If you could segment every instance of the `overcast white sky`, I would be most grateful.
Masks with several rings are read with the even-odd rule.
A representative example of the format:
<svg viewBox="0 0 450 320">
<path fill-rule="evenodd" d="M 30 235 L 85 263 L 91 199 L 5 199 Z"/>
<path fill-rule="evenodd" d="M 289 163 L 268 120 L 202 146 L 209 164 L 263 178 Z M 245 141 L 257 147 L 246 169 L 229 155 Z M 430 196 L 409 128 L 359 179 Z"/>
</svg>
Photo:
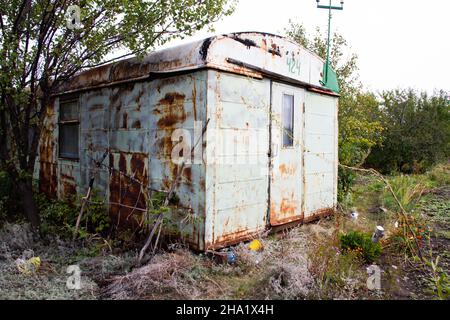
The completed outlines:
<svg viewBox="0 0 450 320">
<path fill-rule="evenodd" d="M 361 80 L 367 89 L 376 91 L 400 87 L 412 87 L 425 90 L 431 93 L 435 88 L 450 91 L 450 72 L 449 63 L 450 43 L 449 28 L 450 0 L 345 0 L 343 11 L 333 11 L 332 30 L 340 33 L 348 40 L 352 51 L 358 54 Z M 284 29 L 288 24 L 289 19 L 303 23 L 312 34 L 317 26 L 327 27 L 327 10 L 317 9 L 315 0 L 240 0 L 234 14 L 215 24 L 216 34 L 240 31 L 263 31 L 282 35 Z M 193 38 L 171 42 L 169 46 L 196 39 L 200 39 L 208 35 L 206 31 L 198 32 Z M 339 0 L 332 0 L 332 4 L 339 5 Z M 328 0 L 321 0 L 321 4 L 329 4 Z"/>
</svg>

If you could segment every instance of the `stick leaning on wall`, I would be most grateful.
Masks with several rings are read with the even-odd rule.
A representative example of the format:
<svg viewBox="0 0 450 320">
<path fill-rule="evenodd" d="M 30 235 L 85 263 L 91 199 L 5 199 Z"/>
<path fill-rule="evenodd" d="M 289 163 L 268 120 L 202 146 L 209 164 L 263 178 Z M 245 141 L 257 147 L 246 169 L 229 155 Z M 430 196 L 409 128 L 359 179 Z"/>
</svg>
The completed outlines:
<svg viewBox="0 0 450 320">
<path fill-rule="evenodd" d="M 147 240 L 140 252 L 138 259 L 138 264 L 140 264 L 145 253 L 151 243 L 156 232 L 159 228 L 157 240 L 153 247 L 156 247 L 161 231 L 163 219 L 163 213 L 159 213 Z M 186 163 L 184 156 L 181 164 L 178 168 L 177 173 L 173 180 L 167 193 L 163 205 L 167 207 L 172 196 L 179 178 L 180 177 Z M 191 158 L 198 143 L 203 140 L 203 137 L 206 131 L 210 119 L 208 118 L 206 122 L 204 127 L 202 128 L 201 135 L 197 140 L 193 147 L 191 149 L 190 154 L 190 158 Z"/>
<path fill-rule="evenodd" d="M 95 178 L 93 174 L 89 182 L 88 190 L 86 196 L 82 198 L 82 202 L 80 212 L 77 218 L 77 219 L 74 232 L 72 241 L 75 241 L 78 234 L 79 226 L 86 206 L 89 201 L 92 191 Z M 100 167 L 108 154 L 109 154 L 109 150 L 106 150 L 102 157 L 99 161 L 96 161 L 96 167 Z"/>
</svg>

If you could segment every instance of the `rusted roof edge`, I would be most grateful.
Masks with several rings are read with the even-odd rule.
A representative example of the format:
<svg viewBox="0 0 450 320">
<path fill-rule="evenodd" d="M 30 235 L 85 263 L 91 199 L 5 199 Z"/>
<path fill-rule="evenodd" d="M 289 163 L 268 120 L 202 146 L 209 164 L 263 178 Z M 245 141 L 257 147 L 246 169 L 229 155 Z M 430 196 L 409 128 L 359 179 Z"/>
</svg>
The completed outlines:
<svg viewBox="0 0 450 320">
<path fill-rule="evenodd" d="M 252 70 L 256 71 L 269 78 L 296 85 L 306 88 L 307 90 L 327 95 L 336 97 L 340 97 L 340 95 L 326 88 L 318 86 L 305 82 L 293 79 L 276 73 L 244 62 L 236 60 L 231 58 L 227 58 L 226 61 L 229 63 Z"/>
<path fill-rule="evenodd" d="M 62 91 L 54 93 L 50 96 L 55 97 L 75 93 L 88 91 L 98 89 L 110 87 L 126 83 L 144 81 L 150 79 L 150 80 L 167 77 L 174 75 L 186 74 L 204 69 L 208 69 L 206 65 L 202 65 L 200 66 L 190 67 L 181 69 L 165 71 L 153 71 L 143 76 L 126 79 L 117 81 L 111 82 L 102 83 L 97 85 L 82 87 L 71 90 Z"/>
<path fill-rule="evenodd" d="M 111 82 L 102 83 L 97 85 L 82 87 L 64 91 L 56 92 L 50 96 L 55 97 L 82 92 L 115 86 L 122 84 L 142 81 L 149 80 L 153 80 L 177 75 L 181 75 L 190 73 L 202 70 L 215 70 L 248 76 L 255 78 L 262 79 L 262 76 L 260 72 L 256 72 L 247 68 L 247 70 L 237 70 L 220 65 L 208 64 L 202 65 L 173 70 L 163 71 L 153 71 L 143 76 L 132 78 Z"/>
<path fill-rule="evenodd" d="M 340 97 L 340 95 L 327 89 L 281 75 L 231 58 L 226 58 L 227 62 L 239 66 L 248 70 L 237 70 L 223 66 L 214 65 L 208 64 L 180 69 L 167 71 L 153 71 L 143 76 L 113 82 L 109 82 L 91 86 L 83 87 L 65 91 L 57 92 L 50 96 L 55 97 L 98 89 L 110 87 L 126 83 L 143 81 L 147 80 L 151 80 L 168 77 L 176 75 L 180 75 L 207 69 L 211 70 L 215 70 L 240 74 L 256 78 L 261 79 L 263 75 L 273 79 L 303 87 L 310 91 L 322 94 L 336 97 Z"/>
<path fill-rule="evenodd" d="M 327 95 L 329 96 L 340 97 L 340 94 L 334 92 L 332 91 L 327 90 L 329 89 L 324 90 L 323 88 L 310 87 L 306 89 L 309 91 L 314 92 L 321 94 Z"/>
</svg>

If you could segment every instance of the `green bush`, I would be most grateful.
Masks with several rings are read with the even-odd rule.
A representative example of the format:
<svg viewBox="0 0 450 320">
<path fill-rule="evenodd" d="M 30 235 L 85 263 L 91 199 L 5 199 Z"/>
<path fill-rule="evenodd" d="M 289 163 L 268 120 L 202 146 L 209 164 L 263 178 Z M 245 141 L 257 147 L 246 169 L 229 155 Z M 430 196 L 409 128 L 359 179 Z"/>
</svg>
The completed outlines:
<svg viewBox="0 0 450 320">
<path fill-rule="evenodd" d="M 340 167 L 339 166 L 338 175 L 338 200 L 340 203 L 344 203 L 347 197 L 350 193 L 351 187 L 352 187 L 357 176 L 356 175 L 355 171 L 346 168 Z"/>
<path fill-rule="evenodd" d="M 104 236 L 110 231 L 111 227 L 111 220 L 107 209 L 105 205 L 101 203 L 101 198 L 97 196 L 94 191 L 91 201 L 94 203 L 90 203 L 87 207 L 86 213 L 83 217 L 82 221 L 86 226 L 86 222 L 88 227 L 87 231 L 89 232 L 98 233 Z"/>
<path fill-rule="evenodd" d="M 58 235 L 64 238 L 69 238 L 72 233 L 71 227 L 75 224 L 75 220 L 78 213 L 79 212 L 77 206 L 70 202 L 65 200 L 55 200 L 47 198 L 44 194 L 36 194 L 35 197 L 41 217 L 41 223 L 40 230 L 42 234 Z"/>
<path fill-rule="evenodd" d="M 44 194 L 36 193 L 35 198 L 37 204 L 41 215 L 41 225 L 40 229 L 42 234 L 56 234 L 64 238 L 69 238 L 72 236 L 78 215 L 80 211 L 80 204 L 73 199 L 66 199 L 60 200 L 47 198 Z M 109 215 L 104 205 L 100 204 L 100 199 L 96 196 L 94 192 L 91 198 L 92 203 L 87 205 L 80 223 L 80 233 L 79 237 L 83 237 L 90 233 L 98 233 L 104 236 L 110 231 L 111 224 Z"/>
<path fill-rule="evenodd" d="M 376 168 L 384 173 L 391 173 L 397 171 L 405 173 L 424 173 L 430 166 L 441 161 L 447 160 L 450 155 L 450 105 L 448 101 L 448 93 L 444 91 L 437 92 L 430 96 L 423 92 L 419 93 L 410 88 L 406 90 L 394 90 L 383 92 L 381 96 L 383 102 L 379 118 L 384 129 L 382 133 L 383 145 L 375 145 L 366 161 L 366 165 Z"/>
<path fill-rule="evenodd" d="M 440 186 L 450 185 L 450 163 L 445 163 L 447 164 L 441 164 L 437 165 L 430 170 L 427 174 L 428 178 L 434 185 L 435 186 L 439 187 Z"/>
<path fill-rule="evenodd" d="M 367 263 L 371 263 L 378 259 L 381 253 L 382 249 L 380 243 L 373 243 L 370 234 L 363 233 L 358 231 L 351 231 L 346 234 L 340 235 L 340 245 L 343 252 L 355 252 L 361 255 Z"/>
</svg>

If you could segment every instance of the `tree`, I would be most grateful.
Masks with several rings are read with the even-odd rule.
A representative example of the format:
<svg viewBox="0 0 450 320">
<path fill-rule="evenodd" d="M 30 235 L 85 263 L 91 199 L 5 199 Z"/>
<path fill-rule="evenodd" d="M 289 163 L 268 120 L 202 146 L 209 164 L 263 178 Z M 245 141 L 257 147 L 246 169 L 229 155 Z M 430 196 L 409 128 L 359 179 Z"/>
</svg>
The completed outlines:
<svg viewBox="0 0 450 320">
<path fill-rule="evenodd" d="M 32 177 L 46 107 L 49 103 L 51 94 L 55 92 L 62 83 L 81 70 L 108 62 L 107 55 L 117 49 L 125 50 L 120 58 L 132 55 L 142 56 L 149 50 L 170 40 L 190 35 L 224 16 L 232 13 L 235 4 L 234 0 L 84 0 L 77 1 L 59 0 L 0 0 L 0 95 L 0 120 L 1 124 L 0 157 L 0 165 L 10 173 L 21 195 L 23 209 L 33 228 L 37 229 L 40 223 L 39 214 L 33 198 Z M 77 8 L 70 5 L 77 5 L 80 13 L 78 22 Z"/>
<path fill-rule="evenodd" d="M 385 131 L 383 132 L 384 140 L 383 144 L 375 147 L 367 159 L 367 165 L 374 167 L 386 173 L 398 170 L 407 173 L 418 173 L 422 172 L 434 163 L 448 159 L 450 155 L 450 107 L 447 93 L 443 91 L 435 92 L 431 97 L 425 92 L 417 92 L 411 88 L 404 90 L 394 90 L 386 91 L 381 94 L 382 100 L 381 114 L 380 118 Z"/>
<path fill-rule="evenodd" d="M 372 148 L 381 142 L 382 137 L 381 133 L 383 129 L 379 120 L 379 102 L 374 94 L 364 91 L 358 77 L 357 55 L 349 52 L 348 43 L 342 35 L 335 33 L 332 38 L 330 52 L 330 61 L 332 68 L 336 71 L 341 91 L 341 96 L 339 100 L 339 163 L 349 166 L 361 166 L 369 154 Z M 326 60 L 327 44 L 327 36 L 318 27 L 314 36 L 309 35 L 303 25 L 290 21 L 288 26 L 285 30 L 287 37 L 319 55 L 322 59 Z M 340 197 L 350 189 L 354 178 L 354 172 L 339 167 L 339 185 Z"/>
</svg>

